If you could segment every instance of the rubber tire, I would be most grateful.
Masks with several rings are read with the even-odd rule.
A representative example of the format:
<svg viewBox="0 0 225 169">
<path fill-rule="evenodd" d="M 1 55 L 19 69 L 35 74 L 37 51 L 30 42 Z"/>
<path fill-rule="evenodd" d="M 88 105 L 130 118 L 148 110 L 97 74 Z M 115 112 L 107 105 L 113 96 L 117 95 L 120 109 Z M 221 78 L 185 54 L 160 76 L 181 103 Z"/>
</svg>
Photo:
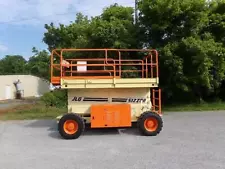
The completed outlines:
<svg viewBox="0 0 225 169">
<path fill-rule="evenodd" d="M 74 113 L 68 113 L 64 115 L 63 115 L 59 121 L 58 125 L 58 129 L 59 133 L 62 137 L 62 138 L 67 139 L 76 139 L 80 137 L 80 136 L 83 132 L 85 128 L 85 124 L 83 118 L 78 115 Z M 72 134 L 67 134 L 64 130 L 63 126 L 66 120 L 73 120 L 77 122 L 78 124 L 78 131 L 76 133 Z"/>
<path fill-rule="evenodd" d="M 141 134 L 145 136 L 155 136 L 160 133 L 163 127 L 163 121 L 161 117 L 157 114 L 153 112 L 144 112 L 139 118 L 137 122 L 137 126 Z M 151 117 L 155 118 L 158 122 L 158 126 L 156 130 L 152 132 L 149 131 L 145 129 L 144 125 L 144 121 L 148 118 Z"/>
</svg>

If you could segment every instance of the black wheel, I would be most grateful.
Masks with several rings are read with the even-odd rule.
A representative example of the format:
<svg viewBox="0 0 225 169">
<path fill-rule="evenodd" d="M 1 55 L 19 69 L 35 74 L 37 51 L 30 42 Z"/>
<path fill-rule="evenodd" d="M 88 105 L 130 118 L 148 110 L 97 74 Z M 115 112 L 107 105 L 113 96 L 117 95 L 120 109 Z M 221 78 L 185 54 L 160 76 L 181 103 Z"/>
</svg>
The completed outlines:
<svg viewBox="0 0 225 169">
<path fill-rule="evenodd" d="M 58 126 L 58 130 L 61 136 L 65 139 L 76 139 L 81 135 L 85 128 L 84 120 L 78 115 L 74 113 L 67 113 L 69 114 L 65 114 L 59 121 Z"/>
<path fill-rule="evenodd" d="M 155 136 L 160 133 L 161 129 L 162 131 L 163 123 L 162 119 L 158 114 L 151 112 L 146 112 L 142 114 L 139 118 L 137 122 L 138 128 L 141 133 L 142 134 L 146 136 Z"/>
</svg>

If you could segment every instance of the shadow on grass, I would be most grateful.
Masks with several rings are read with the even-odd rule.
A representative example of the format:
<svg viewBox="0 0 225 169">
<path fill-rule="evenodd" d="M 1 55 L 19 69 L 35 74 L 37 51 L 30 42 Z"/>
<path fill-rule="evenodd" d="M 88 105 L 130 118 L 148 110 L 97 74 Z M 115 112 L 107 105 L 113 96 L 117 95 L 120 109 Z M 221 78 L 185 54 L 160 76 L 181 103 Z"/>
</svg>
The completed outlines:
<svg viewBox="0 0 225 169">
<path fill-rule="evenodd" d="M 137 128 L 135 123 L 131 125 L 133 126 L 129 128 L 96 128 L 94 129 L 90 128 L 90 124 L 85 126 L 85 130 L 82 134 L 82 136 L 92 136 L 115 135 L 119 135 L 123 134 L 128 135 L 133 135 L 140 136 L 140 134 Z M 59 133 L 57 127 L 57 122 L 54 120 L 34 120 L 27 124 L 26 127 L 37 128 L 46 128 L 48 133 L 48 136 L 57 139 L 62 139 L 62 138 Z"/>
</svg>

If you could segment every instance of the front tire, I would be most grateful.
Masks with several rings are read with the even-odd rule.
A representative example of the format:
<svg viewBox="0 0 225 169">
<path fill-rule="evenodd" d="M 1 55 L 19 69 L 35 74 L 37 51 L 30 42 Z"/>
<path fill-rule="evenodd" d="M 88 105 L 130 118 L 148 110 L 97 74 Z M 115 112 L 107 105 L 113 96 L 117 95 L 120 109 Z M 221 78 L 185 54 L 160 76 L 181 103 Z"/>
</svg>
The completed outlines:
<svg viewBox="0 0 225 169">
<path fill-rule="evenodd" d="M 74 113 L 67 113 L 69 114 L 65 114 L 59 121 L 58 126 L 59 134 L 65 139 L 77 139 L 81 135 L 85 128 L 84 120 L 78 115 Z"/>
<path fill-rule="evenodd" d="M 142 114 L 139 118 L 137 122 L 138 128 L 141 134 L 147 136 L 155 136 L 161 132 L 163 126 L 163 122 L 161 117 L 157 114 L 152 112 L 146 112 Z"/>
</svg>

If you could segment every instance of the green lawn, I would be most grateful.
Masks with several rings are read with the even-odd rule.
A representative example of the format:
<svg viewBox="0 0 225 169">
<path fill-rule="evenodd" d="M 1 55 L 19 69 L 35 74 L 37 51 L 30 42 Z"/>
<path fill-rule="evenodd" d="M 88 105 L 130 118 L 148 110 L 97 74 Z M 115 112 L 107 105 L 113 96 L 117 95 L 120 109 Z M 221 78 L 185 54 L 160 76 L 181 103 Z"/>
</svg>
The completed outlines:
<svg viewBox="0 0 225 169">
<path fill-rule="evenodd" d="M 3 112 L 0 111 L 0 120 L 19 120 L 38 119 L 53 119 L 62 114 L 66 112 L 66 108 L 47 107 L 39 103 L 35 103 L 37 104 L 32 104 L 26 105 L 16 106 L 13 108 Z"/>
<path fill-rule="evenodd" d="M 31 104 L 20 106 L 18 106 L 6 111 L 0 111 L 0 120 L 18 120 L 37 119 L 54 119 L 58 116 L 66 112 L 66 108 L 46 107 L 40 103 L 34 103 L 36 104 Z M 163 113 L 167 114 L 171 112 L 194 111 L 200 111 L 219 110 L 225 110 L 225 103 L 212 103 L 208 104 L 204 103 L 206 104 L 196 104 L 182 105 L 178 105 L 162 106 Z"/>
<path fill-rule="evenodd" d="M 162 106 L 163 111 L 165 112 L 180 111 L 180 112 L 187 111 L 202 111 L 219 110 L 225 110 L 225 102 L 219 102 L 215 103 L 210 103 L 194 104 L 183 104 L 182 106 L 182 104 Z"/>
</svg>

